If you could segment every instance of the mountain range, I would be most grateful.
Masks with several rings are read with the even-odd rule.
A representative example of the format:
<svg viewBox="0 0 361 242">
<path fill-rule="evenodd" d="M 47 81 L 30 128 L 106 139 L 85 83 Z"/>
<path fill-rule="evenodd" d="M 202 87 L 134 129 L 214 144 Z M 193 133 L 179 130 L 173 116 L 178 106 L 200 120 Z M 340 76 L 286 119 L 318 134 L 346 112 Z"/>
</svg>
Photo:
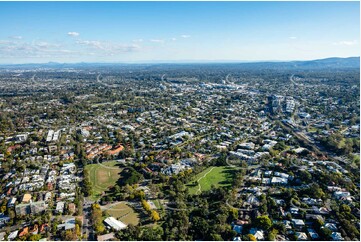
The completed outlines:
<svg viewBox="0 0 361 242">
<path fill-rule="evenodd" d="M 54 62 L 42 63 L 20 64 L 1 64 L 0 69 L 26 69 L 49 68 L 53 69 L 70 68 L 112 67 L 121 66 L 143 66 L 180 65 L 184 66 L 193 65 L 231 65 L 235 67 L 250 69 L 258 68 L 263 69 L 328 69 L 333 68 L 337 69 L 360 68 L 360 57 L 350 57 L 346 58 L 332 57 L 332 58 L 304 61 L 263 61 L 257 62 L 225 61 L 219 62 L 215 61 L 211 62 L 200 61 L 184 62 L 166 62 L 164 61 L 156 63 L 93 63 L 60 63 Z"/>
</svg>

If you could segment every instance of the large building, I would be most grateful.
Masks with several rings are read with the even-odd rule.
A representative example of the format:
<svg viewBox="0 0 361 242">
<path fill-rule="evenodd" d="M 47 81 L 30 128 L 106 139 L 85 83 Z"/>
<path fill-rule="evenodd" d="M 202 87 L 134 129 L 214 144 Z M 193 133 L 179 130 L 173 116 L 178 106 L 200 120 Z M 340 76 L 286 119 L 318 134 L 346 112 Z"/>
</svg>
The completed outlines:
<svg viewBox="0 0 361 242">
<path fill-rule="evenodd" d="M 15 210 L 17 215 L 35 214 L 41 213 L 43 211 L 47 208 L 47 204 L 43 201 L 38 201 L 40 202 L 36 202 L 24 204 L 20 204 L 15 206 Z"/>
<path fill-rule="evenodd" d="M 127 225 L 118 220 L 117 220 L 113 217 L 109 217 L 105 219 L 104 222 L 108 225 L 114 229 L 118 231 L 126 228 L 127 226 Z"/>
</svg>

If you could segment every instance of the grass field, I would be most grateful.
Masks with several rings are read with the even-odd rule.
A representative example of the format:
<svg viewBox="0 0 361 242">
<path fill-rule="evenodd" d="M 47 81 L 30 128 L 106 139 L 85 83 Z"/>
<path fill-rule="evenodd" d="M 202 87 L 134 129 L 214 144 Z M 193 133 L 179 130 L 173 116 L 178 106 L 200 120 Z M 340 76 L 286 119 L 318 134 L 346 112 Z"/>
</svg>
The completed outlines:
<svg viewBox="0 0 361 242">
<path fill-rule="evenodd" d="M 123 169 L 116 166 L 117 162 L 116 161 L 113 161 L 109 162 L 105 162 L 101 164 L 94 164 L 88 165 L 84 168 L 89 171 L 90 181 L 92 185 L 92 194 L 91 199 L 95 200 L 99 199 L 102 193 L 107 191 L 110 187 L 114 186 L 120 177 L 120 174 L 122 170 Z"/>
<path fill-rule="evenodd" d="M 308 132 L 314 133 L 317 132 L 318 129 L 314 127 L 310 127 L 309 129 L 308 127 Z"/>
<path fill-rule="evenodd" d="M 212 185 L 216 187 L 224 186 L 228 186 L 231 185 L 233 178 L 233 174 L 235 170 L 234 168 L 225 166 L 220 166 L 222 167 L 210 167 L 208 168 L 204 171 L 198 174 L 191 182 L 187 184 L 190 194 L 198 194 L 202 192 L 202 191 L 206 191 L 210 190 Z M 194 181 L 198 181 L 198 185 L 194 185 Z"/>
<path fill-rule="evenodd" d="M 130 207 L 124 203 L 119 203 L 115 205 L 108 205 L 107 208 L 109 208 L 105 211 L 110 215 L 128 225 L 129 224 L 137 225 L 139 222 L 139 214 L 137 213 Z"/>
<path fill-rule="evenodd" d="M 155 205 L 157 208 L 157 209 L 161 209 L 162 207 L 162 206 L 158 199 L 154 199 L 156 200 L 152 200 L 152 201 Z"/>
</svg>

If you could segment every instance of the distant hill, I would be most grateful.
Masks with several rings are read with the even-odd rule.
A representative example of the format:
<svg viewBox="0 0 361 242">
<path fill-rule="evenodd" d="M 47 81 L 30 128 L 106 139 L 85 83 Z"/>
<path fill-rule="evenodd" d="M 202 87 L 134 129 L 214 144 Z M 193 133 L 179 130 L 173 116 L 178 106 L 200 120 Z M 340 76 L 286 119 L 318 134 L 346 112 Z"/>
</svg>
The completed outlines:
<svg viewBox="0 0 361 242">
<path fill-rule="evenodd" d="M 333 57 L 334 58 L 318 59 L 320 60 L 306 61 L 294 62 L 296 67 L 298 66 L 302 67 L 325 68 L 359 68 L 360 66 L 360 57 L 339 58 Z"/>
<path fill-rule="evenodd" d="M 152 67 L 171 66 L 177 67 L 202 66 L 219 66 L 243 69 L 285 69 L 283 70 L 291 69 L 339 69 L 360 68 L 360 57 L 355 57 L 343 58 L 333 57 L 331 58 L 307 61 L 300 61 L 276 62 L 278 61 L 270 62 L 235 62 L 235 61 L 227 63 L 228 62 L 215 63 L 217 62 L 207 63 L 204 62 L 200 63 L 195 62 L 193 63 L 143 63 L 141 64 L 121 63 L 62 63 L 52 62 L 40 64 L 6 64 L 0 65 L 0 69 L 29 69 L 48 68 L 52 69 L 75 68 L 95 68 L 110 67 L 125 66 L 129 67 L 134 66 Z"/>
<path fill-rule="evenodd" d="M 249 68 L 272 69 L 337 69 L 360 68 L 360 57 L 356 57 L 342 58 L 335 57 L 331 58 L 307 61 L 300 61 L 278 62 L 266 62 L 244 63 L 239 64 L 245 66 Z"/>
</svg>

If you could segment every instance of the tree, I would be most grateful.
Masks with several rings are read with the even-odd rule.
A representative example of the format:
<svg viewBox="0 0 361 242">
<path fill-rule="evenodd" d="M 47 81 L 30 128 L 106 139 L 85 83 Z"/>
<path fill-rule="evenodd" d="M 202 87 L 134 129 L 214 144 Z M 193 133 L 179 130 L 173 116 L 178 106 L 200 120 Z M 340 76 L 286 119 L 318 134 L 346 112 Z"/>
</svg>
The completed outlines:
<svg viewBox="0 0 361 242">
<path fill-rule="evenodd" d="M 270 241 L 274 241 L 278 233 L 278 232 L 277 230 L 273 228 L 268 234 L 267 236 L 267 240 Z"/>
<path fill-rule="evenodd" d="M 139 173 L 132 167 L 130 167 L 128 168 L 123 170 L 122 175 L 123 179 L 121 179 L 122 184 L 121 185 L 127 184 L 132 185 L 138 183 L 140 179 L 142 179 L 143 176 Z"/>
<path fill-rule="evenodd" d="M 121 191 L 121 189 L 119 185 L 118 184 L 114 186 L 114 190 L 116 194 L 120 193 Z"/>
<path fill-rule="evenodd" d="M 258 216 L 255 221 L 255 225 L 259 228 L 266 230 L 270 229 L 272 225 L 272 221 L 270 219 L 267 215 L 261 215 L 263 216 Z"/>
<path fill-rule="evenodd" d="M 229 215 L 231 220 L 235 220 L 238 219 L 238 210 L 234 208 L 230 208 Z"/>
<path fill-rule="evenodd" d="M 251 234 L 247 234 L 246 236 L 246 240 L 251 241 L 257 241 L 256 237 L 255 236 Z"/>
<path fill-rule="evenodd" d="M 81 230 L 79 224 L 76 224 L 75 227 L 75 233 L 78 238 L 81 236 Z"/>
<path fill-rule="evenodd" d="M 343 213 L 350 213 L 351 212 L 351 208 L 347 205 L 346 204 L 342 204 L 340 207 L 340 212 Z"/>
<path fill-rule="evenodd" d="M 332 232 L 331 230 L 325 227 L 324 227 L 320 229 L 320 234 L 321 238 L 323 238 L 325 240 L 329 240 L 330 236 L 331 236 Z"/>
<path fill-rule="evenodd" d="M 33 234 L 27 239 L 30 241 L 39 241 L 40 240 L 42 236 L 39 234 Z"/>
<path fill-rule="evenodd" d="M 164 233 L 162 227 L 158 226 L 154 227 L 145 227 L 142 229 L 142 233 L 141 240 L 150 241 L 160 241 L 162 240 L 162 236 Z"/>
<path fill-rule="evenodd" d="M 213 233 L 210 235 L 212 241 L 224 241 L 222 237 L 221 236 L 221 235 Z"/>
<path fill-rule="evenodd" d="M 0 213 L 4 213 L 5 212 L 7 207 L 5 206 L 7 205 L 3 205 L 2 207 L 1 205 L 0 212 Z"/>
<path fill-rule="evenodd" d="M 301 170 L 299 173 L 299 176 L 301 180 L 305 183 L 310 183 L 308 182 L 312 181 L 312 175 L 307 171 L 306 170 L 304 171 Z"/>
<path fill-rule="evenodd" d="M 156 222 L 160 220 L 160 217 L 157 211 L 153 210 L 151 212 L 151 217 L 154 222 Z"/>
<path fill-rule="evenodd" d="M 196 216 L 192 218 L 192 222 L 190 231 L 193 235 L 194 240 L 195 239 L 199 239 L 203 240 L 205 237 L 209 232 L 209 225 L 205 219 L 202 217 Z"/>
<path fill-rule="evenodd" d="M 75 235 L 74 231 L 70 230 L 67 230 L 65 233 L 64 240 L 68 241 L 72 241 L 76 240 L 76 233 Z"/>
<path fill-rule="evenodd" d="M 92 212 L 91 217 L 93 224 L 95 228 L 96 233 L 99 234 L 103 233 L 105 230 L 105 228 L 102 221 L 102 212 L 99 204 L 94 203 L 93 205 L 92 203 Z"/>
<path fill-rule="evenodd" d="M 286 227 L 285 224 L 281 223 L 282 222 L 278 222 L 274 224 L 273 223 L 273 228 L 275 229 L 282 234 L 285 234 L 287 230 L 286 231 Z"/>
<path fill-rule="evenodd" d="M 95 230 L 97 234 L 102 234 L 105 230 L 105 228 L 103 224 L 99 224 L 95 225 Z"/>
<path fill-rule="evenodd" d="M 152 211 L 151 210 L 150 204 L 145 200 L 142 200 L 141 202 L 144 209 L 148 212 Z"/>
</svg>

